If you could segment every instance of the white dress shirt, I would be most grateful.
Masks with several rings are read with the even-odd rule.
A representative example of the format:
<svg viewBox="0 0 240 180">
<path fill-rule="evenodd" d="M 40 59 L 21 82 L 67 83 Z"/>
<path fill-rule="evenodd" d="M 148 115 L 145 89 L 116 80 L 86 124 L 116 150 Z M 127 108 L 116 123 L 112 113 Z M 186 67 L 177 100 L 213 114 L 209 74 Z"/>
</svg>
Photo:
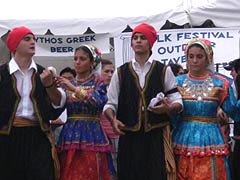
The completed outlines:
<svg viewBox="0 0 240 180">
<path fill-rule="evenodd" d="M 21 70 L 14 59 L 13 57 L 9 63 L 9 66 L 10 74 L 14 74 L 17 80 L 17 88 L 18 92 L 21 97 L 20 101 L 17 108 L 16 115 L 14 116 L 19 117 L 23 117 L 32 120 L 36 120 L 36 116 L 35 115 L 33 106 L 32 102 L 30 98 L 30 94 L 32 89 L 32 83 L 31 77 L 34 70 L 34 68 L 37 73 L 37 68 L 36 63 L 32 60 L 31 64 L 26 72 L 24 74 Z M 60 108 L 64 106 L 66 100 L 66 96 L 64 91 L 60 88 L 58 88 L 61 94 L 61 101 L 59 106 L 54 106 L 56 105 L 52 104 L 54 108 Z"/>
<path fill-rule="evenodd" d="M 109 87 L 107 94 L 108 100 L 103 110 L 104 112 L 107 108 L 111 108 L 115 113 L 117 112 L 118 102 L 119 90 L 120 92 L 119 80 L 118 76 L 117 69 L 116 69 L 113 74 Z M 145 77 L 148 72 L 149 71 L 153 61 L 154 60 L 150 57 L 143 67 L 141 68 L 139 63 L 134 59 L 131 62 L 134 70 L 137 74 L 139 78 L 139 82 L 142 88 L 144 87 L 145 83 Z M 164 93 L 165 93 L 172 89 L 176 88 L 176 84 L 175 77 L 170 67 L 167 67 L 164 82 Z M 179 92 L 174 92 L 176 93 L 168 94 L 167 95 L 168 100 L 172 103 L 178 103 L 183 104 L 182 102 L 182 98 Z"/>
</svg>

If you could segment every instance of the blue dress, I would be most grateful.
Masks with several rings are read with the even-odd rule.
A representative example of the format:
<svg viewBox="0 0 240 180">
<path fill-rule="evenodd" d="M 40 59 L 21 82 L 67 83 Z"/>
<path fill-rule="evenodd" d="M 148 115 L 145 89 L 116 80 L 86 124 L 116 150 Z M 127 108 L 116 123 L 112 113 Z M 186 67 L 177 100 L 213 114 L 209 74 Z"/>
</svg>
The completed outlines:
<svg viewBox="0 0 240 180">
<path fill-rule="evenodd" d="M 61 169 L 60 176 L 60 180 L 73 180 L 77 179 L 81 180 L 90 179 L 88 180 L 102 179 L 109 180 L 115 177 L 115 171 L 111 157 L 112 147 L 108 139 L 106 134 L 103 130 L 100 123 L 100 116 L 102 113 L 103 107 L 107 101 L 106 90 L 106 85 L 100 77 L 93 75 L 83 82 L 80 82 L 76 80 L 72 81 L 73 85 L 80 88 L 80 92 L 76 93 L 71 91 L 66 91 L 67 98 L 66 102 L 67 116 L 67 120 L 62 129 L 57 146 Z M 88 96 L 87 100 L 84 96 Z"/>
<path fill-rule="evenodd" d="M 214 167 L 221 165 L 221 164 L 217 159 L 215 162 L 210 159 L 213 157 L 223 157 L 224 161 L 222 166 L 225 166 L 225 179 L 229 179 L 230 177 L 228 165 L 226 158 L 229 152 L 229 147 L 224 134 L 216 116 L 218 107 L 222 108 L 226 114 L 234 119 L 236 115 L 237 105 L 237 101 L 233 93 L 233 91 L 228 81 L 219 75 L 211 74 L 201 78 L 195 78 L 187 74 L 176 77 L 178 88 L 183 98 L 184 110 L 180 114 L 173 118 L 173 142 L 174 152 L 180 160 L 178 163 L 179 166 L 186 165 L 195 169 L 191 172 L 190 168 L 186 169 L 178 168 L 178 179 L 207 179 L 204 173 L 196 175 L 197 167 L 201 164 L 194 164 L 198 161 L 189 160 L 189 157 L 204 157 L 202 163 L 206 163 L 207 161 L 211 161 L 211 166 L 203 168 L 209 169 L 210 167 L 209 179 L 224 175 L 222 174 L 215 173 Z"/>
<path fill-rule="evenodd" d="M 100 122 L 100 114 L 102 113 L 103 107 L 107 103 L 106 89 L 106 85 L 101 78 L 93 75 L 89 79 L 84 82 L 80 82 L 76 80 L 72 82 L 75 87 L 80 87 L 86 91 L 89 91 L 90 97 L 88 101 L 83 101 L 74 93 L 76 92 L 66 91 L 67 99 L 66 103 L 67 115 L 67 121 L 64 125 L 58 142 L 58 150 L 79 149 L 83 150 L 92 151 L 111 152 L 111 146 L 106 135 L 101 127 Z"/>
</svg>

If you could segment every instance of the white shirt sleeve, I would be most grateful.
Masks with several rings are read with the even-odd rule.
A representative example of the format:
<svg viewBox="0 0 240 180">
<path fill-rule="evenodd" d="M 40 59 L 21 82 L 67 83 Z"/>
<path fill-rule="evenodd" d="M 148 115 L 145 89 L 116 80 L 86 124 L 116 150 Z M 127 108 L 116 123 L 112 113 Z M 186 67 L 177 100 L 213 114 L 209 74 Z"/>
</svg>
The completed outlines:
<svg viewBox="0 0 240 180">
<path fill-rule="evenodd" d="M 65 107 L 65 109 L 59 117 L 60 120 L 61 118 L 61 121 L 65 123 L 67 120 L 67 109 Z"/>
<path fill-rule="evenodd" d="M 61 105 L 57 106 L 52 103 L 52 105 L 55 109 L 60 108 L 61 108 L 65 105 L 66 99 L 66 95 L 64 91 L 60 86 L 58 89 L 57 87 L 58 90 L 61 94 L 61 99 L 60 104 Z"/>
<path fill-rule="evenodd" d="M 117 110 L 118 102 L 118 98 L 120 90 L 119 79 L 117 71 L 117 69 L 116 69 L 113 74 L 112 79 L 111 77 L 111 81 L 108 88 L 107 95 L 108 100 L 106 104 L 103 109 L 104 112 L 107 108 L 111 108 L 116 114 Z"/>
<path fill-rule="evenodd" d="M 165 93 L 172 89 L 177 88 L 175 77 L 170 67 L 171 66 L 168 66 L 165 73 L 167 74 L 165 74 L 164 85 L 164 91 Z M 180 93 L 178 92 L 173 92 L 175 93 L 167 94 L 167 97 L 171 103 L 179 103 L 183 105 L 182 101 L 182 97 Z"/>
</svg>

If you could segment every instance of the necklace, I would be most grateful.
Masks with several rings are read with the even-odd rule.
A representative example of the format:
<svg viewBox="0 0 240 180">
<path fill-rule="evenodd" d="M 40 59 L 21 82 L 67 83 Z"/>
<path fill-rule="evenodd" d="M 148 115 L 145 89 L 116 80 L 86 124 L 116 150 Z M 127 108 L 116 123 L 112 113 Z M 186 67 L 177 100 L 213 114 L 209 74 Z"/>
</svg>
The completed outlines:
<svg viewBox="0 0 240 180">
<path fill-rule="evenodd" d="M 81 83 L 84 82 L 85 82 L 90 79 L 91 79 L 91 78 L 93 74 L 89 74 L 89 75 L 83 78 L 78 78 L 80 77 L 76 76 L 76 80 Z"/>
<path fill-rule="evenodd" d="M 189 77 L 189 75 L 187 75 L 187 77 L 184 81 L 182 86 L 184 90 L 185 93 L 189 93 L 190 94 L 192 98 L 196 98 L 199 101 L 203 100 L 203 98 L 207 98 L 209 95 L 209 94 L 213 89 L 214 85 L 212 80 L 208 75 L 205 80 L 204 79 L 200 85 L 200 83 L 196 84 L 195 85 Z"/>
</svg>

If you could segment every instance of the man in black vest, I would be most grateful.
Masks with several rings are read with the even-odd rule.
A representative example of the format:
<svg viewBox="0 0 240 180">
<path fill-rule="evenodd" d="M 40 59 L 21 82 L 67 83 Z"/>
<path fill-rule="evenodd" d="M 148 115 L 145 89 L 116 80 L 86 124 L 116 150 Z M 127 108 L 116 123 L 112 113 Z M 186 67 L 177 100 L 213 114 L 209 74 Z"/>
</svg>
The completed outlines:
<svg viewBox="0 0 240 180">
<path fill-rule="evenodd" d="M 117 161 L 118 165 L 118 179 L 121 180 L 165 180 L 170 177 L 175 180 L 175 165 L 170 142 L 169 119 L 169 114 L 174 113 L 178 113 L 182 108 L 182 99 L 175 85 L 175 77 L 172 72 L 170 67 L 166 66 L 158 61 L 152 60 L 152 53 L 151 49 L 157 38 L 157 32 L 150 24 L 142 23 L 133 29 L 131 40 L 131 45 L 135 54 L 135 58 L 130 62 L 126 63 L 121 66 L 114 72 L 108 91 L 108 101 L 104 108 L 104 113 L 112 123 L 115 130 L 120 135 Z M 154 101 L 156 102 L 149 106 L 149 103 Z"/>
<path fill-rule="evenodd" d="M 35 36 L 31 30 L 23 26 L 12 29 L 9 34 L 6 42 L 9 49 L 13 56 L 9 62 L 0 66 L 0 152 L 0 165 L 1 179 L 8 180 L 53 180 L 59 178 L 58 175 L 59 166 L 54 145 L 49 123 L 49 120 L 57 118 L 63 110 L 66 98 L 64 91 L 58 88 L 52 73 L 49 69 L 45 69 L 41 66 L 35 63 L 32 58 L 35 53 Z"/>
</svg>

